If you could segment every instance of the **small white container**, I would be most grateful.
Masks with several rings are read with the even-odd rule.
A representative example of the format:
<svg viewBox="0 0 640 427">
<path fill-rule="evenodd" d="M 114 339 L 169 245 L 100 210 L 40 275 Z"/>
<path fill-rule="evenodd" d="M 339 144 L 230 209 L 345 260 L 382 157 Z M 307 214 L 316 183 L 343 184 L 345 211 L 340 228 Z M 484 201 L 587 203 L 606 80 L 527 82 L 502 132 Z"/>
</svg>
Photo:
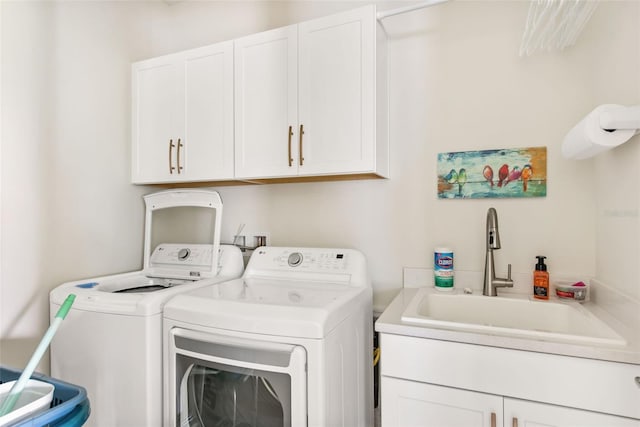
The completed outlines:
<svg viewBox="0 0 640 427">
<path fill-rule="evenodd" d="M 582 282 L 562 281 L 558 281 L 553 284 L 555 289 L 555 293 L 558 298 L 565 299 L 571 299 L 576 301 L 583 302 L 589 301 L 589 289 L 588 285 Z M 577 283 L 582 283 L 582 286 L 576 286 Z"/>
<path fill-rule="evenodd" d="M 26 384 L 15 405 L 13 410 L 0 418 L 0 427 L 3 427 L 34 416 L 49 409 L 52 400 L 54 389 L 54 385 L 46 382 L 30 379 Z M 16 381 L 10 381 L 0 385 L 0 406 L 1 406 Z"/>
</svg>

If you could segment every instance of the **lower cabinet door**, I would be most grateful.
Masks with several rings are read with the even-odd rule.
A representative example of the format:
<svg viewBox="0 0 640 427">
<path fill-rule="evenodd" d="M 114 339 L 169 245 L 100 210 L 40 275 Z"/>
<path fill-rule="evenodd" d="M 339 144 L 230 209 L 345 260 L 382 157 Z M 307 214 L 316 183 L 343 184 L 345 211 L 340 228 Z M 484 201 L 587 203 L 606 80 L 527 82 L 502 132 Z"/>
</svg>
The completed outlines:
<svg viewBox="0 0 640 427">
<path fill-rule="evenodd" d="M 585 427 L 640 427 L 640 420 L 636 420 L 617 416 L 536 402 L 508 398 L 504 398 L 504 411 L 505 425 L 509 427 L 572 427 L 576 426 Z"/>
<path fill-rule="evenodd" d="M 499 396 L 453 388 L 398 379 L 383 376 L 381 380 L 381 419 L 383 427 L 426 427 L 430 426 L 447 427 L 497 427 L 503 425 L 503 397 Z"/>
</svg>

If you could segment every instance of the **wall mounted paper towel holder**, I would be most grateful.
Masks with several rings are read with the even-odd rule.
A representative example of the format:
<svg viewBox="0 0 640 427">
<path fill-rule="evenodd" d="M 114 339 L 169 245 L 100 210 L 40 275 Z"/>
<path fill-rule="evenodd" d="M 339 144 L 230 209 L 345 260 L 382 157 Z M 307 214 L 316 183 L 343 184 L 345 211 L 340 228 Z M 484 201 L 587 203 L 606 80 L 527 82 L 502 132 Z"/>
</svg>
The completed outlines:
<svg viewBox="0 0 640 427">
<path fill-rule="evenodd" d="M 562 144 L 562 153 L 565 158 L 576 159 L 586 159 L 622 144 L 626 142 L 640 132 L 640 105 L 634 106 L 626 106 L 611 104 L 599 105 L 567 133 Z"/>
</svg>

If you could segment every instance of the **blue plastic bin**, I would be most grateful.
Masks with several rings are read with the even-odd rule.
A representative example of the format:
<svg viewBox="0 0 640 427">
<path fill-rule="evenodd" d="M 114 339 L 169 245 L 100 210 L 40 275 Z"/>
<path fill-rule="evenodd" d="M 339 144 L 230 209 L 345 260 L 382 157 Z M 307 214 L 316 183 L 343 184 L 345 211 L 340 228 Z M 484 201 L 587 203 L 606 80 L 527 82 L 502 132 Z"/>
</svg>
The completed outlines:
<svg viewBox="0 0 640 427">
<path fill-rule="evenodd" d="M 63 381 L 54 379 L 39 373 L 34 373 L 31 378 L 54 385 L 54 390 L 51 404 L 49 409 L 30 418 L 16 423 L 11 427 L 69 427 L 82 426 L 88 418 L 90 413 L 90 405 L 86 391 L 83 387 L 70 384 Z M 0 366 L 0 384 L 18 379 L 22 371 Z"/>
</svg>

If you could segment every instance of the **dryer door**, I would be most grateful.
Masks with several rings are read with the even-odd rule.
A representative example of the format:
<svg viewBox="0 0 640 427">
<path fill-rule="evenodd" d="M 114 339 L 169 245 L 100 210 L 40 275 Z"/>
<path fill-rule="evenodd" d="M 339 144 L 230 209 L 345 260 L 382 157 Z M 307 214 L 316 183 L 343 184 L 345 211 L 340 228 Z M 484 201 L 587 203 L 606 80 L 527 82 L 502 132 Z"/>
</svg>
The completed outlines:
<svg viewBox="0 0 640 427">
<path fill-rule="evenodd" d="M 269 427 L 306 426 L 307 413 L 306 396 L 306 351 L 300 346 L 240 339 L 196 332 L 175 327 L 170 334 L 171 340 L 170 361 L 175 364 L 175 378 L 172 382 L 175 409 L 174 418 L 176 425 L 200 427 L 217 426 Z"/>
</svg>

